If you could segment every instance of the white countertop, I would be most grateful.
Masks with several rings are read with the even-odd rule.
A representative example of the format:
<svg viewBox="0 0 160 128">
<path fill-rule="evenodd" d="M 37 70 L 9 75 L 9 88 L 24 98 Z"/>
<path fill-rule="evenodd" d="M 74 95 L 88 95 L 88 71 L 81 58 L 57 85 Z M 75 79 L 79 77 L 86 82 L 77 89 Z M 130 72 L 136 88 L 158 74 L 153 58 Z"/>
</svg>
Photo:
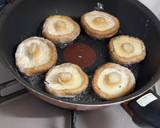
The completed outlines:
<svg viewBox="0 0 160 128">
<path fill-rule="evenodd" d="M 30 94 L 28 93 L 29 94 L 25 94 L 14 99 L 6 102 L 0 105 L 0 128 L 69 128 L 70 126 L 70 111 L 64 110 L 51 105 L 46 103 L 43 101 L 36 98 Z"/>
<path fill-rule="evenodd" d="M 4 103 L 0 105 L 0 127 L 7 128 L 59 128 L 70 128 L 70 120 L 71 112 L 69 111 L 58 108 L 46 103 L 43 101 L 35 97 L 28 93 L 14 99 Z M 128 128 L 138 128 L 133 122 L 131 118 L 123 109 L 120 105 L 115 105 L 117 106 L 110 106 L 103 110 L 86 112 L 76 112 L 76 128 Z M 93 117 L 95 118 L 90 118 Z"/>
</svg>

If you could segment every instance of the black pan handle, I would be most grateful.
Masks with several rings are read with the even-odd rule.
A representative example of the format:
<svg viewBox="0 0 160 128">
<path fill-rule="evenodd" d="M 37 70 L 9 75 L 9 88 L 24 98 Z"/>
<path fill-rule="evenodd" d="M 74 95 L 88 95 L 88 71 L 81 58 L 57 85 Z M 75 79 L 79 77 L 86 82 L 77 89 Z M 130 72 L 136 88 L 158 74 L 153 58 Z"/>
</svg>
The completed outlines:
<svg viewBox="0 0 160 128">
<path fill-rule="evenodd" d="M 133 115 L 132 116 L 133 121 L 142 127 L 148 126 L 148 125 L 153 127 L 156 128 L 160 128 L 160 96 L 155 93 L 154 92 L 150 90 L 151 91 L 149 91 L 142 96 L 136 99 L 135 99 L 128 103 L 128 106 L 130 110 L 131 110 Z"/>
</svg>

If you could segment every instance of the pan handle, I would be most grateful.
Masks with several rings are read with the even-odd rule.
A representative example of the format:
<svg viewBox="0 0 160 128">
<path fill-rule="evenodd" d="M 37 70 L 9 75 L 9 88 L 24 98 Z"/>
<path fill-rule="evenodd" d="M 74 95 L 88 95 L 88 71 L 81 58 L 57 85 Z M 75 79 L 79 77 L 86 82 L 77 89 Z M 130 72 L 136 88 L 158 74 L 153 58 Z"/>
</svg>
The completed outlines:
<svg viewBox="0 0 160 128">
<path fill-rule="evenodd" d="M 160 128 L 160 96 L 155 93 L 154 92 L 150 90 L 151 91 L 149 91 L 142 96 L 138 98 L 133 100 L 127 104 L 127 109 L 130 111 L 128 111 L 132 117 L 133 121 L 137 124 L 141 126 L 141 127 L 148 126 L 148 125 L 153 127 L 156 128 Z M 126 110 L 126 107 L 125 108 Z"/>
</svg>

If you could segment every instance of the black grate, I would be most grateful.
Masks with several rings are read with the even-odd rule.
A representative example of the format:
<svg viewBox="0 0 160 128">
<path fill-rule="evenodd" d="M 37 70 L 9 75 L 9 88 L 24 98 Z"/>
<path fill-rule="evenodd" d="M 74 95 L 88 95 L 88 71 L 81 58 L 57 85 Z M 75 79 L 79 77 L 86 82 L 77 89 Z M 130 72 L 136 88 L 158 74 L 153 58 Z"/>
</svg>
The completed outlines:
<svg viewBox="0 0 160 128">
<path fill-rule="evenodd" d="M 12 88 L 16 85 L 14 84 L 20 84 L 15 80 L 11 80 L 13 81 L 6 81 L 5 83 L 1 83 L 0 86 L 0 103 L 2 103 L 13 98 L 23 94 L 27 92 L 27 90 L 22 88 L 23 89 L 17 90 L 17 91 Z M 0 0 L 0 11 L 10 2 L 13 0 Z M 5 92 L 5 95 L 2 94 L 2 92 Z"/>
<path fill-rule="evenodd" d="M 10 0 L 0 0 L 0 10 L 1 10 L 8 4 Z"/>
</svg>

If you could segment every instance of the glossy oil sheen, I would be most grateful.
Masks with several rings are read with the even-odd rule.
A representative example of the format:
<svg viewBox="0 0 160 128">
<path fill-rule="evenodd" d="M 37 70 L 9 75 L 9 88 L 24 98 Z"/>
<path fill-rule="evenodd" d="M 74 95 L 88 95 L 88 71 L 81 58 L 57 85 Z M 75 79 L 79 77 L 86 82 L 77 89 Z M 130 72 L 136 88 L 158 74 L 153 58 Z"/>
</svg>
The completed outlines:
<svg viewBox="0 0 160 128">
<path fill-rule="evenodd" d="M 41 36 L 41 31 L 42 25 L 45 19 L 50 15 L 58 14 L 72 16 L 78 23 L 80 19 L 80 16 L 86 12 L 94 10 L 99 8 L 97 6 L 98 0 L 33 0 L 17 0 L 11 4 L 8 10 L 4 11 L 4 14 L 2 14 L 1 19 L 2 20 L 0 30 L 0 46 L 1 60 L 6 67 L 10 70 L 12 70 L 12 72 L 24 85 L 30 89 L 35 93 L 41 97 L 46 96 L 46 100 L 51 103 L 54 104 L 53 100 L 57 100 L 56 99 L 64 101 L 68 103 L 91 104 L 90 105 L 96 104 L 100 104 L 107 105 L 111 103 L 118 103 L 132 98 L 142 93 L 151 87 L 154 82 L 159 78 L 160 56 L 160 24 L 156 17 L 147 9 L 141 4 L 134 0 L 101 0 L 100 5 L 102 5 L 103 11 L 110 13 L 115 16 L 120 20 L 121 27 L 117 35 L 126 34 L 137 37 L 143 40 L 145 43 L 147 51 L 147 55 L 146 59 L 142 62 L 138 64 L 132 65 L 127 66 L 133 71 L 136 77 L 137 81 L 136 87 L 134 91 L 131 95 L 111 101 L 105 101 L 97 97 L 91 88 L 91 83 L 88 89 L 80 95 L 74 98 L 58 98 L 50 95 L 44 91 L 44 86 L 43 82 L 44 78 L 44 74 L 29 78 L 19 73 L 15 65 L 15 61 L 14 56 L 16 48 L 20 42 L 27 38 L 31 36 Z M 104 63 L 111 62 L 111 60 L 107 51 L 107 46 L 110 39 L 101 40 L 101 41 L 91 38 L 84 33 L 83 28 L 81 34 L 74 42 L 78 43 L 81 42 L 86 43 L 95 49 L 97 56 L 97 60 L 95 64 L 91 67 L 84 69 L 91 79 L 95 69 Z M 63 54 L 64 46 L 57 46 L 59 57 L 58 64 L 64 63 Z M 64 105 L 55 104 L 62 107 Z"/>
</svg>

